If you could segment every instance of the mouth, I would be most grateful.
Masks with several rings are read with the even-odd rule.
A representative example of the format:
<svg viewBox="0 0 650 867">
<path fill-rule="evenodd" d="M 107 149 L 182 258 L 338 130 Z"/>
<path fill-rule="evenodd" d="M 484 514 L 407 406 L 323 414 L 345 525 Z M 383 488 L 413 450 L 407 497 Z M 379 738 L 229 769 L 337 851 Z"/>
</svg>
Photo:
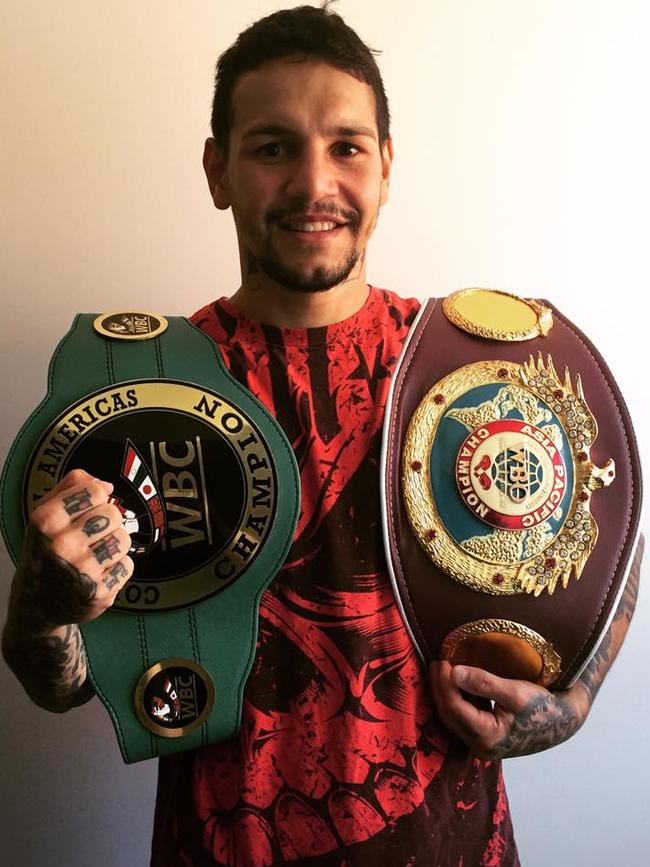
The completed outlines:
<svg viewBox="0 0 650 867">
<path fill-rule="evenodd" d="M 339 235 L 346 226 L 347 222 L 325 216 L 307 216 L 288 218 L 279 221 L 280 229 L 297 238 L 309 241 L 320 240 L 326 238 L 333 238 Z"/>
</svg>

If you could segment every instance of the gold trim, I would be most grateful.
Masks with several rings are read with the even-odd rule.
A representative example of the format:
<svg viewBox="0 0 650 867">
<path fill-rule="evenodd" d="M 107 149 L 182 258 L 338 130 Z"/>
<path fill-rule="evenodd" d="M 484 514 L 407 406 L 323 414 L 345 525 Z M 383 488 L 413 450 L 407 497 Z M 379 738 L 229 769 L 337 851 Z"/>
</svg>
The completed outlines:
<svg viewBox="0 0 650 867">
<path fill-rule="evenodd" d="M 160 314 L 141 310 L 120 310 L 103 313 L 96 317 L 93 323 L 94 329 L 101 335 L 110 339 L 133 341 L 148 340 L 160 336 L 168 327 L 168 320 Z M 141 324 L 140 329 L 133 333 L 122 333 L 111 330 L 104 326 L 104 321 L 109 318 L 116 317 L 136 317 Z M 160 322 L 157 327 L 151 329 L 151 317 Z M 136 321 L 135 328 L 139 327 Z"/>
<path fill-rule="evenodd" d="M 574 388 L 567 368 L 563 383 L 559 378 L 549 355 L 545 363 L 540 352 L 536 360 L 531 356 L 525 364 L 502 361 L 482 361 L 458 369 L 435 384 L 418 406 L 408 426 L 402 456 L 401 483 L 406 510 L 413 532 L 429 558 L 451 577 L 472 589 L 496 595 L 510 595 L 526 592 L 538 596 L 545 591 L 552 595 L 559 581 L 566 590 L 571 574 L 579 578 L 598 538 L 598 527 L 590 511 L 591 494 L 596 490 L 611 483 L 615 477 L 614 463 L 611 459 L 600 469 L 590 459 L 590 449 L 597 436 L 597 423 L 587 404 L 579 374 Z M 539 542 L 527 543 L 528 556 L 523 560 L 471 555 L 456 542 L 447 531 L 436 508 L 428 469 L 432 447 L 440 422 L 452 403 L 472 388 L 491 383 L 508 386 L 513 393 L 531 393 L 556 413 L 570 445 L 571 453 L 564 458 L 573 462 L 574 484 L 570 504 L 559 532 L 549 541 L 540 533 Z M 520 531 L 497 529 L 494 535 L 495 546 L 504 550 L 517 542 Z"/>
<path fill-rule="evenodd" d="M 523 299 L 514 294 L 501 290 L 473 287 L 456 291 L 443 300 L 443 310 L 449 321 L 464 331 L 483 338 L 504 341 L 524 341 L 547 335 L 553 326 L 552 310 L 534 299 Z M 484 307 L 490 297 L 499 302 L 499 327 L 483 323 L 477 309 L 475 316 L 467 308 L 472 306 L 471 301 L 478 302 L 476 307 Z M 532 323 L 528 325 L 522 321 L 531 319 Z M 511 321 L 510 327 L 505 323 Z M 510 298 L 510 304 L 505 300 Z M 464 313 L 459 308 L 464 307 Z"/>
<path fill-rule="evenodd" d="M 551 643 L 538 633 L 522 624 L 507 620 L 499 619 L 484 619 L 467 623 L 458 627 L 448 634 L 443 641 L 440 652 L 441 658 L 451 659 L 459 643 L 464 640 L 489 633 L 500 633 L 513 636 L 523 640 L 539 653 L 543 664 L 542 672 L 537 682 L 546 687 L 552 684 L 557 678 L 561 669 L 562 661 Z"/>
<path fill-rule="evenodd" d="M 142 676 L 138 682 L 134 694 L 134 702 L 137 718 L 148 730 L 161 737 L 174 738 L 184 736 L 202 725 L 210 714 L 214 705 L 215 695 L 214 683 L 208 671 L 202 666 L 192 660 L 183 658 L 167 658 L 152 665 Z M 188 668 L 201 678 L 206 688 L 207 695 L 205 707 L 196 719 L 191 723 L 181 728 L 171 729 L 160 726 L 153 722 L 146 714 L 143 708 L 144 702 L 144 692 L 150 681 L 162 671 L 175 666 Z"/>
<path fill-rule="evenodd" d="M 143 380 L 117 384 L 87 396 L 68 408 L 50 424 L 33 453 L 26 472 L 25 491 L 25 508 L 29 515 L 44 496 L 59 482 L 65 471 L 70 455 L 83 438 L 115 417 L 148 410 L 169 410 L 199 419 L 218 434 L 229 446 L 241 469 L 246 490 L 243 509 L 238 525 L 224 548 L 214 551 L 211 559 L 189 574 L 160 581 L 132 578 L 113 606 L 119 610 L 140 611 L 162 610 L 184 606 L 197 602 L 232 583 L 248 568 L 250 557 L 243 557 L 238 546 L 241 536 L 245 535 L 250 551 L 257 551 L 266 539 L 272 527 L 277 501 L 275 462 L 265 439 L 248 415 L 223 396 L 195 385 L 167 380 Z M 136 593 L 134 587 L 141 587 L 142 593 Z M 213 479 L 210 484 L 217 485 L 219 480 Z"/>
</svg>

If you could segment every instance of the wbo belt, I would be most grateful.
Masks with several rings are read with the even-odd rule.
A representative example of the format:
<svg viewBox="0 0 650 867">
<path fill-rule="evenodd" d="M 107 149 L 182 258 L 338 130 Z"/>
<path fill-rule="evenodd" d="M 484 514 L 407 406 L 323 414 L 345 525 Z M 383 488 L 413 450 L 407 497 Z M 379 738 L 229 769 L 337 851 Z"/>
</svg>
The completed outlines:
<svg viewBox="0 0 650 867">
<path fill-rule="evenodd" d="M 294 532 L 300 505 L 300 481 L 293 450 L 273 415 L 228 373 L 215 342 L 186 319 L 129 311 L 101 316 L 79 314 L 51 360 L 47 396 L 21 429 L 8 457 L 2 477 L 2 529 L 10 555 L 18 563 L 27 520 L 41 498 L 71 469 L 80 468 L 115 485 L 112 497 L 130 534 L 135 570 L 109 611 L 80 627 L 87 652 L 89 678 L 112 718 L 124 761 L 132 762 L 193 748 L 232 737 L 240 724 L 242 694 L 256 650 L 258 608 L 261 595 L 285 560 Z"/>
<path fill-rule="evenodd" d="M 640 462 L 631 421 L 620 391 L 597 349 L 564 317 L 549 305 L 494 290 L 468 289 L 425 303 L 411 329 L 392 380 L 382 446 L 382 513 L 387 562 L 403 617 L 423 660 L 441 658 L 485 668 L 501 676 L 527 679 L 556 689 L 572 684 L 586 666 L 608 628 L 627 579 L 638 537 L 641 506 Z"/>
</svg>

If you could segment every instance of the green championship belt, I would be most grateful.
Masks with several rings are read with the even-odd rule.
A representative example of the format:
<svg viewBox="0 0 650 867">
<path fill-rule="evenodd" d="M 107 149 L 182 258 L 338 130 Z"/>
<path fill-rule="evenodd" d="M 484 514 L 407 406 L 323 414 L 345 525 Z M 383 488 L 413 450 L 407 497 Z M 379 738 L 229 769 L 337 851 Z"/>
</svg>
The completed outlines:
<svg viewBox="0 0 650 867">
<path fill-rule="evenodd" d="M 299 475 L 293 451 L 274 417 L 229 373 L 214 342 L 185 318 L 129 312 L 99 316 L 80 313 L 54 354 L 49 371 L 48 394 L 23 427 L 11 449 L 1 480 L 2 530 L 11 557 L 18 563 L 29 514 L 70 469 L 80 468 L 115 485 L 111 500 L 122 511 L 124 526 L 130 533 L 135 572 L 120 592 L 112 608 L 96 620 L 81 625 L 91 682 L 111 715 L 124 761 L 132 762 L 194 748 L 232 737 L 240 724 L 243 689 L 256 651 L 258 609 L 261 595 L 286 558 L 297 521 L 300 500 Z"/>
</svg>

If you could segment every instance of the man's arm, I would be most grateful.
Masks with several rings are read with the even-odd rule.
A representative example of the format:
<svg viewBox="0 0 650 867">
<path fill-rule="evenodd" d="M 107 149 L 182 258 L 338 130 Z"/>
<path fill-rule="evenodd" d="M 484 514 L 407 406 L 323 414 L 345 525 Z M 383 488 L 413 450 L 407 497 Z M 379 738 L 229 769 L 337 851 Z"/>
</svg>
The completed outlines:
<svg viewBox="0 0 650 867">
<path fill-rule="evenodd" d="M 61 712 L 88 701 L 94 693 L 87 679 L 85 652 L 78 623 L 96 618 L 112 604 L 117 593 L 133 572 L 133 563 L 126 553 L 130 545 L 129 535 L 123 528 L 119 510 L 107 502 L 112 485 L 96 480 L 79 469 L 68 474 L 34 511 L 27 531 L 23 559 L 13 579 L 7 619 L 2 638 L 3 655 L 33 701 L 48 710 Z"/>
<path fill-rule="evenodd" d="M 610 626 L 592 659 L 576 683 L 569 689 L 554 693 L 526 681 L 503 679 L 479 669 L 465 666 L 452 667 L 448 662 L 433 663 L 431 667 L 431 688 L 441 721 L 463 741 L 476 756 L 487 760 L 526 755 L 545 750 L 566 740 L 574 734 L 585 721 L 597 693 L 625 638 L 637 600 L 644 543 L 641 537 L 624 591 Z M 463 696 L 463 692 L 494 701 L 494 709 L 490 711 L 477 707 Z"/>
</svg>

